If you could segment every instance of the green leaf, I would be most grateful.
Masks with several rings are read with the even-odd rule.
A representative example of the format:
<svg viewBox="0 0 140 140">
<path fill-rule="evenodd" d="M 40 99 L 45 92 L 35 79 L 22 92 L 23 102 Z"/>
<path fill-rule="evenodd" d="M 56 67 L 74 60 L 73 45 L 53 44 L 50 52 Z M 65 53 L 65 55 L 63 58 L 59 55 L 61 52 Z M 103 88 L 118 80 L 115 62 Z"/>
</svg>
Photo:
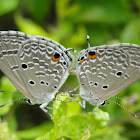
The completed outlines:
<svg viewBox="0 0 140 140">
<path fill-rule="evenodd" d="M 26 140 L 30 139 L 34 139 L 41 136 L 47 132 L 51 131 L 51 130 L 53 127 L 53 123 L 51 122 L 46 122 L 40 125 L 26 130 L 18 131 L 17 130 L 16 135 L 21 139 L 28 139 Z"/>
<path fill-rule="evenodd" d="M 139 40 L 140 32 L 140 19 L 136 17 L 135 18 L 128 22 L 128 23 L 125 27 L 121 34 L 121 40 L 122 42 L 126 42 L 140 44 L 140 38 Z"/>
<path fill-rule="evenodd" d="M 19 15 L 16 15 L 15 18 L 16 23 L 20 30 L 31 35 L 39 35 L 37 34 L 44 36 L 48 35 L 47 34 L 40 26 L 36 24 L 32 21 L 29 19 L 24 18 Z"/>
<path fill-rule="evenodd" d="M 53 40 L 59 41 L 58 40 L 58 38 L 57 38 L 52 34 L 46 32 L 42 27 L 35 23 L 31 20 L 26 18 L 23 18 L 21 15 L 17 14 L 15 16 L 15 20 L 17 27 L 18 25 L 19 30 L 29 34 L 32 35 L 39 35 L 47 37 L 52 39 Z"/>
<path fill-rule="evenodd" d="M 118 1 L 106 0 L 107 1 L 102 0 L 86 1 L 82 1 L 76 0 L 78 1 L 77 3 L 82 7 L 78 9 L 80 9 L 72 18 L 75 22 L 80 23 L 89 23 L 94 22 L 98 23 L 115 24 L 113 25 L 124 23 L 128 21 L 131 16 L 130 9 L 127 1 L 117 0 Z"/>
<path fill-rule="evenodd" d="M 26 0 L 24 1 L 27 7 L 27 9 L 32 16 L 34 17 L 37 22 L 42 23 L 47 15 L 48 15 L 51 7 L 51 1 L 49 0 L 40 0 L 42 1 L 38 0 Z"/>
<path fill-rule="evenodd" d="M 7 123 L 0 123 L 0 140 L 10 140 L 11 139 L 18 140 L 18 139 L 14 133 L 10 134 L 12 133 L 9 132 L 8 125 Z"/>
<path fill-rule="evenodd" d="M 69 110 L 71 109 L 71 104 L 67 103 L 72 99 L 68 96 L 61 96 L 64 94 L 58 94 L 57 97 L 60 100 L 56 100 L 53 105 L 53 115 L 54 127 L 50 133 L 47 132 L 44 136 L 38 138 L 38 140 L 43 139 L 51 140 L 60 138 L 65 137 L 72 139 L 88 138 L 92 134 L 94 134 L 97 128 L 99 129 L 103 129 L 107 124 L 108 120 L 109 122 L 109 117 L 108 113 L 102 111 L 98 109 L 96 113 L 96 115 L 94 115 L 94 110 L 88 114 L 82 113 L 84 114 L 79 114 L 78 112 L 73 114 L 70 114 Z M 79 107 L 79 104 L 77 102 L 74 107 L 73 105 L 73 110 L 75 110 L 75 108 Z M 66 94 L 65 92 L 64 95 Z M 63 101 L 60 101 L 61 100 Z M 71 115 L 68 115 L 69 114 Z"/>
<path fill-rule="evenodd" d="M 0 0 L 0 16 L 7 13 L 12 11 L 16 9 L 19 3 L 19 0 Z"/>
</svg>

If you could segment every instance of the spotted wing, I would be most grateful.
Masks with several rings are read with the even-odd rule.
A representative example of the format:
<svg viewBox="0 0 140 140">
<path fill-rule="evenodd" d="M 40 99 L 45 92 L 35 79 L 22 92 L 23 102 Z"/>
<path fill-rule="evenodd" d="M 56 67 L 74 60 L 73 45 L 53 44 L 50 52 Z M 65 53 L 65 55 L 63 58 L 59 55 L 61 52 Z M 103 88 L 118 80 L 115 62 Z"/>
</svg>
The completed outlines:
<svg viewBox="0 0 140 140">
<path fill-rule="evenodd" d="M 10 64 L 4 68 L 6 69 L 1 70 L 7 75 L 9 75 L 9 73 L 13 75 L 13 77 L 8 76 L 10 77 L 9 78 L 19 91 L 34 102 L 37 103 L 41 103 L 46 101 L 53 100 L 52 99 L 58 90 L 65 81 L 68 75 L 68 70 L 72 64 L 72 60 L 73 58 L 69 52 L 65 51 L 66 50 L 63 46 L 52 40 L 44 37 L 38 36 L 31 36 L 19 45 L 18 53 L 17 54 L 15 58 L 13 55 L 13 60 L 8 60 L 11 58 L 9 55 L 5 57 L 6 61 L 5 64 Z M 1 59 L 0 67 L 3 67 L 3 59 Z M 7 48 L 10 48 L 11 42 L 7 45 Z M 5 45 L 2 41 L 1 46 Z M 7 73 L 6 70 L 8 67 L 9 71 Z M 1 51 L 3 51 L 3 48 L 1 48 Z M 16 81 L 17 85 L 15 83 Z M 15 62 L 12 61 L 14 60 Z M 14 81 L 13 79 L 14 76 Z"/>
<path fill-rule="evenodd" d="M 18 59 L 19 59 L 18 55 L 18 51 L 21 46 L 21 45 L 24 41 L 29 39 L 30 37 L 31 36 L 22 32 L 14 31 L 0 31 L 0 68 L 3 72 L 12 82 L 16 87 L 18 89 L 22 92 L 22 93 L 26 91 L 26 88 L 20 83 L 23 83 L 23 81 L 20 76 L 20 72 L 18 71 L 16 73 L 12 71 L 17 68 L 18 69 L 18 63 L 19 65 Z"/>
<path fill-rule="evenodd" d="M 140 46 L 138 46 L 133 44 L 125 43 L 121 43 L 123 44 L 106 45 L 94 47 L 89 48 L 80 54 L 78 59 L 79 61 L 77 64 L 77 73 L 81 86 L 81 88 L 86 97 L 92 97 L 93 100 L 98 100 L 102 101 L 107 99 L 117 94 L 139 79 L 140 79 Z"/>
</svg>

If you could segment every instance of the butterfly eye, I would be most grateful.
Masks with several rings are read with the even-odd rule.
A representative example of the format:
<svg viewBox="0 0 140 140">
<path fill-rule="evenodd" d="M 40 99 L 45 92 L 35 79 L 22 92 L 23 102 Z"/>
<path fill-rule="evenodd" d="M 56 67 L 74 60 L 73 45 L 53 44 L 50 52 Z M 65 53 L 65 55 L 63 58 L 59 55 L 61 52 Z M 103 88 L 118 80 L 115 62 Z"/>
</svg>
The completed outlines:
<svg viewBox="0 0 140 140">
<path fill-rule="evenodd" d="M 96 51 L 92 51 L 88 52 L 88 58 L 91 59 L 95 59 L 97 55 L 95 52 Z"/>
<path fill-rule="evenodd" d="M 56 52 L 55 52 L 52 57 L 53 62 L 54 61 L 58 61 L 60 58 L 60 54 Z"/>
<path fill-rule="evenodd" d="M 82 64 L 85 60 L 84 56 L 82 56 L 80 60 L 80 61 Z"/>
</svg>

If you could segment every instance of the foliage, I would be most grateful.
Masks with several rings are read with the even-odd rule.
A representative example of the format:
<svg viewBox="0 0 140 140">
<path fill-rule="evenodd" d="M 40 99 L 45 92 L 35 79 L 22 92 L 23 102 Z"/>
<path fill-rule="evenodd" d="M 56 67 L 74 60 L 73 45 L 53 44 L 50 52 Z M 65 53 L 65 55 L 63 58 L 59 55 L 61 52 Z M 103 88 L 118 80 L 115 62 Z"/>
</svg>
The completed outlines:
<svg viewBox="0 0 140 140">
<path fill-rule="evenodd" d="M 87 48 L 86 39 L 87 33 L 90 37 L 91 46 L 96 45 L 108 44 L 126 42 L 140 44 L 140 1 L 135 0 L 131 1 L 127 0 L 116 0 L 118 1 L 107 0 L 62 0 L 0 0 L 1 9 L 0 10 L 0 30 L 19 30 L 27 33 L 31 35 L 40 35 L 48 37 L 62 44 L 67 48 L 75 48 L 78 52 L 73 54 L 75 58 L 80 50 Z M 49 105 L 53 107 L 53 112 L 49 111 L 53 116 L 53 120 L 39 109 L 38 106 L 30 106 L 22 101 L 15 102 L 0 108 L 0 140 L 19 139 L 35 139 L 40 140 L 51 139 L 66 140 L 70 139 L 75 140 L 106 140 L 140 140 L 140 121 L 139 117 L 140 108 L 140 89 L 139 91 L 140 80 L 116 96 L 135 100 L 132 102 L 128 102 L 124 100 L 116 100 L 125 107 L 138 115 L 137 119 L 135 118 L 125 110 L 114 104 L 109 104 L 102 108 L 105 112 L 99 109 L 97 111 L 95 116 L 93 107 L 87 103 L 86 109 L 82 109 L 77 102 L 69 102 L 70 98 L 69 96 L 62 96 L 59 93 L 56 97 L 64 101 L 56 100 Z M 11 91 L 17 91 L 1 71 L 0 76 L 1 79 L 0 84 L 0 90 Z M 78 82 L 76 76 L 71 75 L 62 88 L 61 91 L 66 91 L 71 90 L 77 86 Z M 23 95 L 9 93 L 0 93 L 0 105 L 4 104 L 22 96 Z"/>
</svg>

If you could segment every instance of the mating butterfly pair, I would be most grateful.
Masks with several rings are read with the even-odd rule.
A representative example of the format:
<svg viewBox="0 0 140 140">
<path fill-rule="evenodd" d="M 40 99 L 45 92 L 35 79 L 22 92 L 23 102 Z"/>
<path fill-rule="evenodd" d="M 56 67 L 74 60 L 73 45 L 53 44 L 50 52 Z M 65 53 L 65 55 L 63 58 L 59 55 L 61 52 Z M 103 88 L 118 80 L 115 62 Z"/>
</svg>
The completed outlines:
<svg viewBox="0 0 140 140">
<path fill-rule="evenodd" d="M 3 72 L 20 92 L 29 99 L 28 101 L 33 104 L 41 104 L 40 107 L 43 111 L 47 113 L 46 107 L 54 98 L 60 88 L 66 80 L 69 74 L 69 70 L 71 66 L 73 61 L 73 57 L 70 52 L 71 49 L 67 49 L 63 46 L 56 42 L 48 38 L 40 36 L 31 36 L 25 33 L 17 31 L 0 31 L 0 68 Z M 72 72 L 77 75 L 80 85 L 80 91 L 79 96 L 83 99 L 82 106 L 85 107 L 85 101 L 89 101 L 89 103 L 93 105 L 98 107 L 100 105 L 105 104 L 105 100 L 114 96 L 139 79 L 140 71 L 140 46 L 133 44 L 125 43 L 121 43 L 123 44 L 106 45 L 90 47 L 90 44 L 88 44 L 88 48 L 80 52 L 77 58 L 76 68 Z"/>
</svg>

